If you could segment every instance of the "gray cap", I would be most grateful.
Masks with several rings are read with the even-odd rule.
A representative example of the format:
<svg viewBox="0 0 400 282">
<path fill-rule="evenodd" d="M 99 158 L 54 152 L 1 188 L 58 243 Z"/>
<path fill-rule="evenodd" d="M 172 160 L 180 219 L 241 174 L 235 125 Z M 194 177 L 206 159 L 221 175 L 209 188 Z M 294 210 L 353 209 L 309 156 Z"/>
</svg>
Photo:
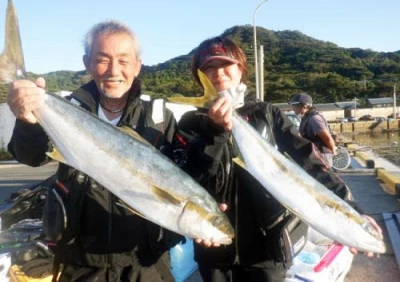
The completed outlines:
<svg viewBox="0 0 400 282">
<path fill-rule="evenodd" d="M 300 93 L 293 96 L 292 99 L 287 103 L 293 105 L 300 104 L 312 106 L 312 97 L 309 95 L 304 93 Z"/>
</svg>

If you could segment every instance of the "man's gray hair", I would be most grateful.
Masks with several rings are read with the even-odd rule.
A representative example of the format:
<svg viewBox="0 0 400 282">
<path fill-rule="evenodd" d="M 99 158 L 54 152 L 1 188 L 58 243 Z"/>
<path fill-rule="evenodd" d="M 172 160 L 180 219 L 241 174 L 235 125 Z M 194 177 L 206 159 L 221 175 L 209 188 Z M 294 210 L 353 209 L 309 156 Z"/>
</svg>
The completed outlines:
<svg viewBox="0 0 400 282">
<path fill-rule="evenodd" d="M 113 20 L 101 22 L 93 26 L 86 34 L 83 42 L 85 54 L 86 56 L 90 57 L 92 52 L 93 44 L 94 40 L 101 35 L 106 34 L 114 34 L 125 33 L 130 35 L 133 39 L 135 47 L 135 54 L 137 59 L 141 59 L 141 51 L 139 42 L 134 32 L 125 24 L 118 21 Z"/>
</svg>

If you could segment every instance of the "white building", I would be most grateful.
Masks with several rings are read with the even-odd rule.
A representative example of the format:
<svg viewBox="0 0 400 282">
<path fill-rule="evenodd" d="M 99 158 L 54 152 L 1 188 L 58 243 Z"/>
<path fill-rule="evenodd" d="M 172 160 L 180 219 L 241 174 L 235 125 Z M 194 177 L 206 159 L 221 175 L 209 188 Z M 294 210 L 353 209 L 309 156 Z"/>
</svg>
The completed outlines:
<svg viewBox="0 0 400 282">
<path fill-rule="evenodd" d="M 0 103 L 0 150 L 2 149 L 6 149 L 8 143 L 11 138 L 12 132 L 15 122 L 15 117 L 11 111 L 6 103 L 2 103 L 1 105 Z"/>
</svg>

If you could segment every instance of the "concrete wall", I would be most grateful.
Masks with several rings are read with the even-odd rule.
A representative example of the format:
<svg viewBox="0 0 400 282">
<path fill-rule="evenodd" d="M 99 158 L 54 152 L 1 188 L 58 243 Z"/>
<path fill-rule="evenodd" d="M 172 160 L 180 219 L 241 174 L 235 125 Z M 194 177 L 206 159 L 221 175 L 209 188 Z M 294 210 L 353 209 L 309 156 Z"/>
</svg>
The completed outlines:
<svg viewBox="0 0 400 282">
<path fill-rule="evenodd" d="M 381 132 L 396 131 L 400 130 L 400 119 L 390 119 L 392 120 L 378 122 L 372 121 L 359 121 L 355 122 L 335 123 L 329 123 L 330 130 L 335 133 L 360 133 Z"/>
<path fill-rule="evenodd" d="M 11 137 L 12 132 L 15 122 L 15 117 L 12 113 L 7 104 L 3 103 L 1 104 L 0 105 L 0 150 L 6 148 L 9 141 Z"/>
<path fill-rule="evenodd" d="M 387 108 L 365 108 L 361 109 L 351 110 L 351 117 L 359 118 L 364 115 L 370 114 L 375 117 L 386 117 L 391 114 L 393 113 L 393 109 L 394 108 L 391 107 Z M 330 121 L 335 121 L 339 118 L 343 118 L 345 114 L 345 110 L 341 109 L 340 110 L 324 111 L 320 111 L 321 115 L 329 122 Z M 397 107 L 397 111 L 395 112 L 399 113 L 400 111 L 400 107 Z M 317 109 L 318 111 L 318 106 Z"/>
</svg>

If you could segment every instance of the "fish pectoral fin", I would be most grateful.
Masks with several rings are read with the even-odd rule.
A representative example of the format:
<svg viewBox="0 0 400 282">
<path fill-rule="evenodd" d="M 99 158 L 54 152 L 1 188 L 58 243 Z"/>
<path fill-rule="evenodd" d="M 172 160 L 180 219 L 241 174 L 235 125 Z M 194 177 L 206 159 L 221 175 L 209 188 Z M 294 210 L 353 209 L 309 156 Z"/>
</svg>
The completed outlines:
<svg viewBox="0 0 400 282">
<path fill-rule="evenodd" d="M 161 201 L 170 203 L 174 205 L 181 205 L 181 200 L 179 199 L 174 195 L 156 186 L 152 186 L 152 190 L 156 197 Z"/>
<path fill-rule="evenodd" d="M 63 155 L 58 151 L 56 147 L 53 147 L 53 150 L 50 152 L 46 152 L 46 155 L 55 160 L 62 163 L 67 164 L 67 163 Z"/>
<path fill-rule="evenodd" d="M 198 108 L 208 108 L 212 105 L 213 101 L 219 97 L 219 96 L 213 85 L 202 71 L 198 70 L 198 74 L 200 81 L 203 86 L 204 90 L 204 95 L 200 97 L 179 97 L 177 96 L 173 97 L 169 97 L 168 100 L 173 103 L 190 105 L 194 106 Z"/>
<path fill-rule="evenodd" d="M 129 206 L 123 201 L 121 199 L 117 199 L 119 200 L 116 202 L 116 206 L 117 205 L 124 208 L 137 215 L 145 219 L 147 219 L 143 214 L 134 209 Z"/>
<path fill-rule="evenodd" d="M 122 125 L 124 126 L 118 127 L 118 129 L 125 133 L 129 135 L 136 140 L 142 143 L 148 145 L 152 145 L 137 132 L 133 129 L 130 127 L 126 125 Z"/>
</svg>

